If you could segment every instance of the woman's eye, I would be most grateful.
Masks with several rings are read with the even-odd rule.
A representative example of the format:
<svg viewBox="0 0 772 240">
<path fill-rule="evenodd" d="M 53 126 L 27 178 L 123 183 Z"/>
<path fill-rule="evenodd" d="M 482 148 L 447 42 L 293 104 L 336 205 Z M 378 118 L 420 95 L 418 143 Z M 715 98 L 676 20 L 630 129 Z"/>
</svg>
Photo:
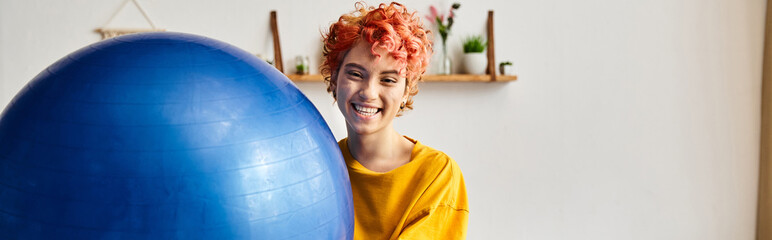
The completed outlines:
<svg viewBox="0 0 772 240">
<path fill-rule="evenodd" d="M 349 71 L 346 73 L 350 76 L 360 78 L 362 77 L 362 74 L 356 71 Z"/>
<path fill-rule="evenodd" d="M 381 80 L 388 83 L 396 83 L 397 81 L 396 79 L 390 78 L 385 78 Z"/>
</svg>

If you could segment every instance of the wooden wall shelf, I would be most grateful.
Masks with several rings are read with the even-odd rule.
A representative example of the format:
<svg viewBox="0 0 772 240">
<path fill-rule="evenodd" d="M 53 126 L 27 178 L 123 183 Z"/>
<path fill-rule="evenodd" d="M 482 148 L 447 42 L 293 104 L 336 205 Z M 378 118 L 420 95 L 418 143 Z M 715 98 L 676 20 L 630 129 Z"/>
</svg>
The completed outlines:
<svg viewBox="0 0 772 240">
<path fill-rule="evenodd" d="M 497 67 L 495 60 L 495 56 L 493 22 L 493 11 L 489 9 L 487 23 L 487 74 L 481 75 L 460 74 L 442 75 L 423 75 L 423 81 L 429 82 L 502 82 L 517 81 L 517 75 L 498 75 L 496 71 Z M 276 11 L 271 11 L 271 24 L 274 42 L 274 56 L 276 67 L 279 71 L 284 72 L 282 63 L 281 48 L 279 40 Z M 296 82 L 323 82 L 323 77 L 319 74 L 297 75 L 299 74 L 287 74 L 289 79 Z"/>
<path fill-rule="evenodd" d="M 458 74 L 451 75 L 423 75 L 423 81 L 427 82 L 506 82 L 518 80 L 516 75 L 498 75 L 494 81 L 492 81 L 490 75 L 480 75 Z M 295 74 L 290 74 L 286 76 L 291 80 L 297 82 L 323 82 L 323 78 L 322 75 L 318 74 L 301 75 Z"/>
</svg>

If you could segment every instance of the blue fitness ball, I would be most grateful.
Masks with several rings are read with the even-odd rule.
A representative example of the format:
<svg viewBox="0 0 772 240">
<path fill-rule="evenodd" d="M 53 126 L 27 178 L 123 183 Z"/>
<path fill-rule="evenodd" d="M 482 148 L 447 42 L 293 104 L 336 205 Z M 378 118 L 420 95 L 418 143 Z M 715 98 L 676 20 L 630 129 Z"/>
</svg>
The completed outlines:
<svg viewBox="0 0 772 240">
<path fill-rule="evenodd" d="M 353 207 L 350 183 L 344 162 L 337 144 L 326 123 L 311 102 L 281 73 L 265 62 L 229 44 L 200 36 L 178 33 L 142 33 L 123 36 L 99 42 L 83 48 L 61 59 L 36 76 L 11 102 L 0 117 L 0 236 L 6 239 L 351 239 L 353 235 Z"/>
</svg>

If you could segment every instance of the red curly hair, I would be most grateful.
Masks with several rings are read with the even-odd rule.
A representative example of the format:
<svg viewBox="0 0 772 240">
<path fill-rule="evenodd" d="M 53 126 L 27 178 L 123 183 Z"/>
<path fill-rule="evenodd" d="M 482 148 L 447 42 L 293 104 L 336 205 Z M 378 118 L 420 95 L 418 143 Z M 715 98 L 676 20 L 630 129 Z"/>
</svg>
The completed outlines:
<svg viewBox="0 0 772 240">
<path fill-rule="evenodd" d="M 356 10 L 348 14 L 344 14 L 334 23 L 329 27 L 329 32 L 323 35 L 323 54 L 324 60 L 320 67 L 320 71 L 324 78 L 327 85 L 327 89 L 337 101 L 335 90 L 337 85 L 337 75 L 343 59 L 348 52 L 360 39 L 366 41 L 372 45 L 371 53 L 379 57 L 375 50 L 377 47 L 385 49 L 389 56 L 394 57 L 399 65 L 401 75 L 406 77 L 406 87 L 405 91 L 408 97 L 403 109 L 399 110 L 398 117 L 405 109 L 412 109 L 413 102 L 412 97 L 418 93 L 417 84 L 426 70 L 432 53 L 432 44 L 430 31 L 423 26 L 422 18 L 416 16 L 416 12 L 409 12 L 402 4 L 394 2 L 388 5 L 382 3 L 377 7 L 367 7 L 363 2 L 355 3 Z"/>
</svg>

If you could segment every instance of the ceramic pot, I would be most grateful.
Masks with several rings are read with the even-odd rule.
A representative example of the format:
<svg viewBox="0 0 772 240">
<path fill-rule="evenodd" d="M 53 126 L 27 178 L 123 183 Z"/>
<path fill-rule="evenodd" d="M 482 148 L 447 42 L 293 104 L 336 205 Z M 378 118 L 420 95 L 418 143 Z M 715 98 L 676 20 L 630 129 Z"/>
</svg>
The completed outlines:
<svg viewBox="0 0 772 240">
<path fill-rule="evenodd" d="M 464 53 L 464 62 L 465 70 L 467 74 L 482 75 L 486 73 L 487 61 L 487 55 L 483 52 L 481 53 Z"/>
</svg>

